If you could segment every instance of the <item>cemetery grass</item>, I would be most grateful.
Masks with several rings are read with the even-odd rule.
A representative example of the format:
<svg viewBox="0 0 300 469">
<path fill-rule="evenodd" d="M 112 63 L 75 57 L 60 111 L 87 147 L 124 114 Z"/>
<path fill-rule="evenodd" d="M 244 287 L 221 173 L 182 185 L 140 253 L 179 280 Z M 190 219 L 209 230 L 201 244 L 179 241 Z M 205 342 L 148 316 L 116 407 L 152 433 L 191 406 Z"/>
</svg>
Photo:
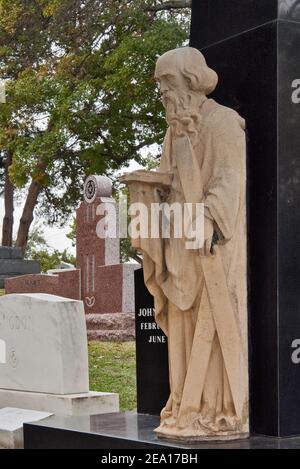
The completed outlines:
<svg viewBox="0 0 300 469">
<path fill-rule="evenodd" d="M 120 394 L 120 411 L 131 411 L 136 409 L 136 370 L 135 347 L 135 342 L 122 342 L 118 343 L 104 342 L 95 342 L 91 341 L 89 344 L 89 351 L 90 387 L 92 391 L 113 392 Z"/>
</svg>

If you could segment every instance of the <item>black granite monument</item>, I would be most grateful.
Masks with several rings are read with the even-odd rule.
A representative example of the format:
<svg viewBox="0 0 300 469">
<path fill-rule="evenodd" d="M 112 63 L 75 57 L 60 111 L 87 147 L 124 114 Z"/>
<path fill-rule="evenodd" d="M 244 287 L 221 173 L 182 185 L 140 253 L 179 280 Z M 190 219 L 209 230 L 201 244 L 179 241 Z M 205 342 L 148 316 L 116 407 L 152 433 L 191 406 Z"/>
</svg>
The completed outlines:
<svg viewBox="0 0 300 469">
<path fill-rule="evenodd" d="M 300 133 L 298 128 L 300 123 L 300 0 L 194 0 L 193 7 L 191 37 L 190 45 L 199 49 L 204 53 L 208 63 L 219 74 L 220 83 L 213 97 L 223 104 L 236 109 L 247 120 L 248 146 L 249 216 L 248 222 L 249 260 L 250 371 L 251 431 L 255 433 L 282 437 L 300 434 L 300 233 Z"/>
<path fill-rule="evenodd" d="M 147 289 L 144 283 L 143 269 L 135 270 L 135 298 L 136 320 L 136 346 L 137 368 L 137 409 L 139 413 L 144 414 L 159 415 L 168 400 L 170 391 L 169 386 L 167 339 L 155 322 L 154 299 Z"/>
</svg>

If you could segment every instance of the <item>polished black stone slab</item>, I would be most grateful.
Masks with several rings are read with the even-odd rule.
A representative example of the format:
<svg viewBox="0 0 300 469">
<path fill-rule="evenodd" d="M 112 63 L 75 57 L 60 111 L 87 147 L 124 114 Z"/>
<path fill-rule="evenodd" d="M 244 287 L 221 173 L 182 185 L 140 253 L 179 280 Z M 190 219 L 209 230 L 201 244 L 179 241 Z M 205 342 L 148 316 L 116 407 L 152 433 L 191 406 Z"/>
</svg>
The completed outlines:
<svg viewBox="0 0 300 469">
<path fill-rule="evenodd" d="M 299 130 L 300 120 L 300 59 L 299 55 L 300 47 L 300 25 L 296 23 L 281 22 L 278 27 L 278 131 L 277 138 L 278 148 L 277 159 L 278 169 L 277 173 L 278 201 L 277 209 L 278 217 L 278 320 L 278 342 L 279 362 L 278 367 L 279 385 L 279 412 L 280 430 L 283 435 L 300 433 L 300 291 L 300 234 L 299 230 L 300 222 L 300 134 Z"/>
<path fill-rule="evenodd" d="M 158 439 L 153 431 L 159 423 L 159 417 L 132 413 L 117 413 L 111 414 L 77 417 L 51 417 L 40 422 L 24 425 L 24 443 L 25 449 L 153 449 L 166 451 L 171 450 L 228 449 L 300 449 L 300 438 L 291 438 L 281 439 L 255 436 L 245 440 L 218 442 L 204 442 L 191 445 L 185 445 Z"/>
<path fill-rule="evenodd" d="M 229 9 L 221 20 L 221 2 L 194 2 L 191 45 L 203 51 L 210 66 L 216 70 L 220 78 L 220 83 L 213 97 L 221 103 L 237 110 L 247 120 L 248 158 L 248 220 L 249 278 L 249 354 L 250 376 L 250 420 L 252 432 L 282 437 L 300 434 L 300 234 L 300 134 L 298 129 L 300 121 L 300 43 L 299 2 L 280 2 L 277 18 L 263 24 L 266 18 L 257 9 L 258 17 L 264 19 L 256 24 L 255 30 L 244 24 L 237 36 L 237 24 L 241 25 L 242 19 L 236 16 L 235 1 L 222 1 L 223 6 Z M 218 18 L 226 24 L 228 38 L 221 40 L 224 34 L 218 30 L 219 23 L 215 23 L 214 12 Z M 210 4 L 210 15 L 199 18 L 199 3 L 206 5 Z M 241 6 L 252 3 L 270 8 L 275 2 L 253 2 L 241 0 Z M 214 37 L 209 37 L 203 28 L 203 22 Z M 220 42 L 215 42 L 220 32 Z M 290 9 L 283 9 L 288 3 Z"/>
<path fill-rule="evenodd" d="M 146 414 L 159 415 L 166 403 L 170 394 L 169 385 L 167 339 L 161 330 L 157 328 L 154 317 L 154 299 L 147 289 L 144 283 L 143 269 L 135 270 L 135 297 L 136 319 L 136 341 L 137 385 L 137 409 L 139 413 Z"/>
<path fill-rule="evenodd" d="M 249 292 L 250 344 L 250 358 L 251 426 L 254 432 L 273 435 L 278 435 L 278 354 L 277 340 L 278 336 L 277 324 L 278 320 L 277 313 L 277 235 L 278 229 L 277 206 L 277 68 L 277 26 L 275 22 L 203 50 L 208 62 L 217 72 L 220 78 L 220 83 L 214 96 L 218 101 L 237 110 L 247 120 L 248 152 L 248 202 Z"/>
<path fill-rule="evenodd" d="M 248 30 L 261 26 L 268 22 L 278 19 L 285 19 L 291 21 L 300 21 L 300 0 L 200 0 L 193 0 L 193 11 L 191 27 L 191 34 L 193 41 L 197 42 L 198 47 L 202 48 Z"/>
</svg>

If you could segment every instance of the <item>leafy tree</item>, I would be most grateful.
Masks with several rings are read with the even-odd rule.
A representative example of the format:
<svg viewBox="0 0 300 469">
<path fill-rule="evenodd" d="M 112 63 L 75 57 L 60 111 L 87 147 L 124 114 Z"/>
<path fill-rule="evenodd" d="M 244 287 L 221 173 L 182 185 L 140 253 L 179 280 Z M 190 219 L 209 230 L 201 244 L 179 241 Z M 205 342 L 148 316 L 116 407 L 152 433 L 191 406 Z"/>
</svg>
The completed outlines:
<svg viewBox="0 0 300 469">
<path fill-rule="evenodd" d="M 45 274 L 48 270 L 57 268 L 61 262 L 69 263 L 75 265 L 76 261 L 73 255 L 66 250 L 62 251 L 55 249 L 50 248 L 45 238 L 42 226 L 39 224 L 35 224 L 32 229 L 31 229 L 25 253 L 25 257 L 29 259 L 36 260 L 40 261 L 41 267 L 41 271 Z"/>
<path fill-rule="evenodd" d="M 74 257 L 65 250 L 62 252 L 45 248 L 37 251 L 33 250 L 31 254 L 30 259 L 37 260 L 40 262 L 41 268 L 41 273 L 45 273 L 49 270 L 58 268 L 61 262 L 65 262 L 74 265 L 75 261 Z"/>
<path fill-rule="evenodd" d="M 25 252 L 25 257 L 27 258 L 31 258 L 33 253 L 38 251 L 41 250 L 49 248 L 47 241 L 46 241 L 42 225 L 39 223 L 35 224 L 34 225 L 30 231 L 29 238 L 28 236 L 28 241 Z"/>
<path fill-rule="evenodd" d="M 77 218 L 73 217 L 70 227 L 70 230 L 68 234 L 66 235 L 69 240 L 71 240 L 73 248 L 74 247 L 76 246 L 76 232 L 77 226 L 76 219 Z"/>
<path fill-rule="evenodd" d="M 188 36 L 188 10 L 180 11 L 178 2 L 161 2 L 145 0 L 0 0 L 0 79 L 7 79 L 7 104 L 0 104 L 0 153 L 2 164 L 2 181 L 5 203 L 2 245 L 12 245 L 14 193 L 21 194 L 25 202 L 22 216 L 19 224 L 16 245 L 25 250 L 34 214 L 46 217 L 49 223 L 64 224 L 80 199 L 84 178 L 91 173 L 112 175 L 115 170 L 125 165 L 132 159 L 141 160 L 141 149 L 155 143 L 161 144 L 165 129 L 164 117 L 153 74 L 156 57 L 167 50 L 183 44 Z M 181 2 L 181 8 L 189 3 Z"/>
</svg>

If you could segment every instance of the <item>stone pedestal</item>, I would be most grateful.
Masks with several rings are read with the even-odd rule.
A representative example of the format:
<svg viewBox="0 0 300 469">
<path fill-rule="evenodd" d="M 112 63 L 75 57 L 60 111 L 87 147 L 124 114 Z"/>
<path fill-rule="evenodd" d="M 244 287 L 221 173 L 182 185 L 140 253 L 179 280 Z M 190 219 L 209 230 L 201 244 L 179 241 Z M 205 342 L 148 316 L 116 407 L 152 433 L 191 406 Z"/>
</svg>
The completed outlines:
<svg viewBox="0 0 300 469">
<path fill-rule="evenodd" d="M 298 129 L 300 114 L 300 63 L 299 59 L 300 39 L 300 0 L 194 0 L 192 15 L 191 46 L 201 49 L 209 64 L 219 75 L 220 83 L 214 96 L 220 102 L 234 108 L 246 119 L 248 136 L 248 156 L 249 218 L 248 222 L 249 258 L 250 358 L 251 431 L 257 433 L 281 437 L 300 434 L 300 322 L 299 309 L 300 253 L 299 231 L 300 221 L 300 135 Z"/>
<path fill-rule="evenodd" d="M 138 457 L 145 462 L 150 450 L 156 450 L 156 462 L 165 463 L 164 459 L 160 460 L 160 456 L 166 458 L 169 452 L 176 453 L 177 463 L 181 462 L 180 454 L 183 453 L 182 462 L 195 464 L 195 456 L 198 455 L 198 465 L 202 459 L 198 450 L 206 449 L 299 449 L 300 443 L 300 438 L 276 438 L 253 436 L 248 439 L 232 441 L 205 441 L 192 444 L 161 440 L 157 438 L 154 429 L 159 425 L 159 417 L 151 415 L 146 415 L 131 413 L 116 413 L 112 415 L 95 415 L 79 417 L 50 417 L 43 421 L 24 425 L 24 437 L 25 449 L 89 449 L 106 450 L 105 456 L 109 456 L 107 450 L 127 450 L 132 449 L 146 450 L 139 453 Z"/>
<path fill-rule="evenodd" d="M 0 409 L 6 407 L 14 407 L 43 412 L 50 412 L 56 415 L 74 416 L 118 412 L 119 408 L 119 395 L 115 393 L 95 392 L 90 391 L 85 393 L 63 395 L 44 393 L 38 393 L 0 389 Z"/>
</svg>

